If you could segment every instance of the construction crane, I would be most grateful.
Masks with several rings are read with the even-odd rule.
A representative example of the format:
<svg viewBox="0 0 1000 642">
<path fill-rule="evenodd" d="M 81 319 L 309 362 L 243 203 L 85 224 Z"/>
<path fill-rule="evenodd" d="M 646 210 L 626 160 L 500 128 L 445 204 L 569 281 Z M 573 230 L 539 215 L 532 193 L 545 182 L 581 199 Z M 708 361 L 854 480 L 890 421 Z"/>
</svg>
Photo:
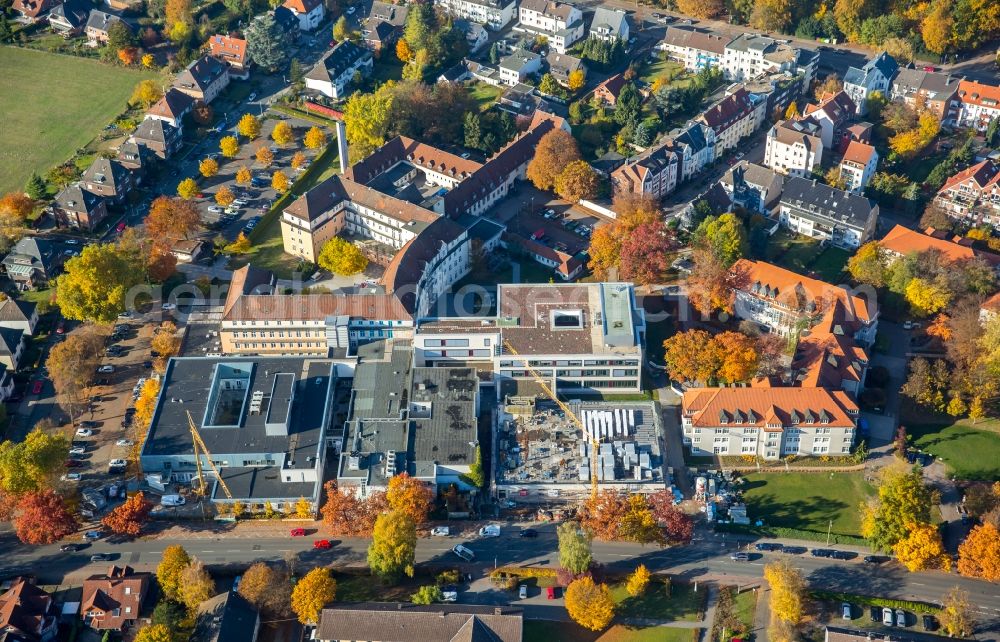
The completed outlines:
<svg viewBox="0 0 1000 642">
<path fill-rule="evenodd" d="M 197 492 L 200 496 L 204 496 L 206 487 L 201 460 L 201 454 L 205 455 L 210 466 L 226 496 L 229 500 L 233 500 L 233 496 L 219 471 L 212 460 L 212 456 L 197 430 L 196 425 L 189 411 L 186 412 L 193 443 L 193 448 L 199 484 L 199 488 Z M 199 448 L 201 452 L 199 455 Z"/>
<path fill-rule="evenodd" d="M 560 400 L 554 391 L 548 386 L 543 378 L 525 359 L 523 363 L 524 367 L 531 375 L 547 395 L 576 425 L 580 430 L 584 438 L 588 437 L 588 432 L 582 422 L 564 402 Z M 596 499 L 598 492 L 598 476 L 597 467 L 599 462 L 598 457 L 599 444 L 595 435 L 590 434 L 590 446 L 591 498 Z M 503 345 L 514 356 L 521 356 L 508 341 L 504 340 Z"/>
</svg>

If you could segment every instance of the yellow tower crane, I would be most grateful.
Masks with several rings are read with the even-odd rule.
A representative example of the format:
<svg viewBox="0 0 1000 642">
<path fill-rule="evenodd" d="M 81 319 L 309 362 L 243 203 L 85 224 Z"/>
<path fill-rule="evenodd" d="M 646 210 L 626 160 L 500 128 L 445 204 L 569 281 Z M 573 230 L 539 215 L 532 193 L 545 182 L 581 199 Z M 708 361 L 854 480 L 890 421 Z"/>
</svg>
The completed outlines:
<svg viewBox="0 0 1000 642">
<path fill-rule="evenodd" d="M 541 387 L 546 394 L 576 425 L 580 430 L 583 438 L 587 438 L 588 432 L 582 422 L 564 402 L 560 400 L 554 390 L 550 388 L 543 378 L 525 359 L 523 363 L 524 367 Z M 590 446 L 591 454 L 590 461 L 591 483 L 591 499 L 597 498 L 598 490 L 598 476 L 597 467 L 599 462 L 598 457 L 599 442 L 593 433 L 590 437 Z M 503 345 L 512 355 L 520 357 L 518 353 L 508 341 L 504 340 Z"/>
<path fill-rule="evenodd" d="M 233 496 L 219 471 L 212 460 L 212 456 L 197 430 L 196 425 L 189 411 L 187 411 L 187 417 L 193 442 L 193 448 L 199 484 L 197 492 L 202 498 L 205 494 L 206 488 L 201 461 L 201 454 L 205 455 L 210 466 L 227 498 L 232 501 Z"/>
</svg>

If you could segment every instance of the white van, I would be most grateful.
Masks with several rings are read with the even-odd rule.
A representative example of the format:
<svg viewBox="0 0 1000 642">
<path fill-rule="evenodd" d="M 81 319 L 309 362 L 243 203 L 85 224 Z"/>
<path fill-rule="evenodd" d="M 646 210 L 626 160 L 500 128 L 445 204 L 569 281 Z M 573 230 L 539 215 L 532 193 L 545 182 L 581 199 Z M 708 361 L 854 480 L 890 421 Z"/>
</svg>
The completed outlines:
<svg viewBox="0 0 1000 642">
<path fill-rule="evenodd" d="M 163 506 L 181 506 L 186 503 L 186 499 L 180 495 L 174 494 L 172 495 L 166 495 L 162 496 L 160 504 Z"/>
<path fill-rule="evenodd" d="M 470 562 L 474 560 L 475 556 L 474 552 L 460 544 L 451 548 L 452 552 L 464 560 Z"/>
</svg>

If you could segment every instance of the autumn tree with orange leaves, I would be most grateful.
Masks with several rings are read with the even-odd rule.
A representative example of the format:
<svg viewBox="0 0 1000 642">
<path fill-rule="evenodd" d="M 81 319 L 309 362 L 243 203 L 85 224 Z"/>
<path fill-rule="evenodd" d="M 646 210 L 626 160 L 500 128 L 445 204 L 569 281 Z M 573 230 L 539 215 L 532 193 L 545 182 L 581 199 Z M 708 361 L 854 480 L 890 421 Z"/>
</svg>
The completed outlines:
<svg viewBox="0 0 1000 642">
<path fill-rule="evenodd" d="M 68 511 L 63 498 L 50 489 L 41 491 L 28 493 L 18 499 L 14 508 L 13 526 L 18 539 L 23 543 L 34 545 L 44 545 L 51 544 L 74 532 L 79 527 L 76 517 Z"/>
<path fill-rule="evenodd" d="M 526 171 L 526 176 L 536 188 L 547 191 L 555 188 L 556 180 L 569 164 L 582 158 L 576 141 L 571 134 L 561 129 L 554 129 L 543 136 L 536 147 L 533 158 L 529 161 Z"/>
<path fill-rule="evenodd" d="M 719 345 L 709 333 L 703 330 L 694 329 L 678 333 L 664 341 L 664 360 L 671 378 L 682 382 L 691 381 L 706 381 L 716 375 L 722 365 L 724 356 L 719 352 Z"/>
<path fill-rule="evenodd" d="M 743 287 L 748 281 L 746 270 L 741 268 L 738 263 L 732 267 L 728 267 L 710 251 L 705 249 L 695 249 L 692 254 L 693 267 L 687 281 L 688 298 L 693 308 L 707 317 L 717 311 L 732 312 L 733 292 Z"/>
<path fill-rule="evenodd" d="M 722 357 L 722 362 L 716 374 L 719 379 L 728 384 L 750 380 L 756 374 L 759 363 L 759 356 L 756 341 L 752 338 L 740 332 L 725 331 L 715 336 L 714 340 Z"/>
<path fill-rule="evenodd" d="M 103 518 L 101 523 L 112 532 L 116 534 L 134 537 L 140 535 L 153 505 L 146 501 L 144 495 L 141 491 L 127 499 L 124 503 L 117 507 L 113 511 Z"/>
<path fill-rule="evenodd" d="M 423 482 L 410 477 L 408 472 L 390 477 L 385 497 L 390 508 L 408 514 L 417 527 L 427 521 L 434 498 L 433 492 L 428 485 Z"/>
<path fill-rule="evenodd" d="M 366 537 L 370 536 L 378 515 L 388 510 L 388 504 L 385 493 L 373 493 L 362 499 L 350 492 L 338 488 L 336 482 L 331 480 L 324 485 L 326 500 L 320 511 L 324 525 L 332 535 Z"/>
<path fill-rule="evenodd" d="M 622 246 L 639 228 L 661 222 L 659 205 L 655 198 L 648 195 L 626 193 L 615 196 L 611 207 L 618 217 L 613 222 L 599 227 L 593 232 L 588 252 L 590 259 L 588 266 L 598 279 L 608 279 L 612 270 L 620 269 L 622 261 Z"/>
<path fill-rule="evenodd" d="M 960 574 L 970 577 L 976 577 L 992 582 L 1000 581 L 1000 531 L 994 523 L 987 522 L 972 529 L 958 550 L 959 558 L 957 567 Z"/>
<path fill-rule="evenodd" d="M 654 543 L 662 547 L 667 545 L 689 542 L 693 533 L 693 521 L 672 507 L 672 497 L 662 496 L 627 495 L 613 490 L 605 490 L 586 500 L 580 518 L 580 526 L 593 534 L 594 538 L 607 541 L 628 541 L 640 543 Z"/>
<path fill-rule="evenodd" d="M 173 198 L 162 196 L 152 202 L 149 213 L 143 222 L 147 235 L 155 242 L 166 242 L 170 240 L 186 239 L 197 230 L 200 224 L 200 218 L 197 208 L 194 203 L 180 198 Z"/>
</svg>

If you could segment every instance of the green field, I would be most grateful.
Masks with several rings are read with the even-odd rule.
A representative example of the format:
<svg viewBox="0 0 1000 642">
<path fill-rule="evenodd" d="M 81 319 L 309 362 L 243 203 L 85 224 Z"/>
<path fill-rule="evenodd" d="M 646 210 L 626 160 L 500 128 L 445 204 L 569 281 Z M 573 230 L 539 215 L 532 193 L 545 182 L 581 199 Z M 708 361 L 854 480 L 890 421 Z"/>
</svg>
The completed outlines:
<svg viewBox="0 0 1000 642">
<path fill-rule="evenodd" d="M 484 111 L 494 105 L 497 101 L 502 93 L 502 88 L 493 86 L 480 81 L 475 81 L 467 83 L 466 87 L 469 94 L 479 105 L 480 110 Z"/>
<path fill-rule="evenodd" d="M 762 519 L 767 526 L 793 528 L 826 533 L 832 521 L 832 534 L 858 535 L 860 531 L 860 519 L 859 504 L 874 493 L 873 487 L 865 481 L 861 472 L 835 473 L 764 473 L 745 475 L 744 494 L 751 520 Z"/>
<path fill-rule="evenodd" d="M 627 618 L 646 618 L 664 621 L 674 621 L 697 622 L 702 618 L 702 606 L 705 595 L 704 591 L 696 593 L 691 586 L 684 584 L 675 584 L 669 587 L 669 594 L 666 586 L 662 581 L 652 580 L 644 594 L 638 597 L 633 597 L 628 594 L 624 584 L 618 584 L 611 587 L 612 595 L 618 605 L 616 611 L 619 616 Z"/>
<path fill-rule="evenodd" d="M 974 427 L 967 419 L 951 425 L 919 425 L 907 424 L 908 431 L 912 437 L 914 446 L 943 460 L 955 478 L 969 480 L 982 480 L 989 481 L 1000 480 L 1000 420 L 979 421 Z"/>
<path fill-rule="evenodd" d="M 766 250 L 766 260 L 792 271 L 802 274 L 816 273 L 816 277 L 827 282 L 838 283 L 851 253 L 833 246 L 821 248 L 819 241 L 810 237 L 799 235 L 784 229 L 779 229 L 769 240 Z"/>
<path fill-rule="evenodd" d="M 0 93 L 0 120 L 3 124 L 3 152 L 0 156 L 0 193 L 22 188 L 33 170 L 43 175 L 51 168 L 69 159 L 75 151 L 87 145 L 116 116 L 125 110 L 127 101 L 135 85 L 142 79 L 154 77 L 154 73 L 126 69 L 80 58 L 5 46 L 0 48 L 0 66 L 4 76 L 3 89 Z"/>
</svg>

